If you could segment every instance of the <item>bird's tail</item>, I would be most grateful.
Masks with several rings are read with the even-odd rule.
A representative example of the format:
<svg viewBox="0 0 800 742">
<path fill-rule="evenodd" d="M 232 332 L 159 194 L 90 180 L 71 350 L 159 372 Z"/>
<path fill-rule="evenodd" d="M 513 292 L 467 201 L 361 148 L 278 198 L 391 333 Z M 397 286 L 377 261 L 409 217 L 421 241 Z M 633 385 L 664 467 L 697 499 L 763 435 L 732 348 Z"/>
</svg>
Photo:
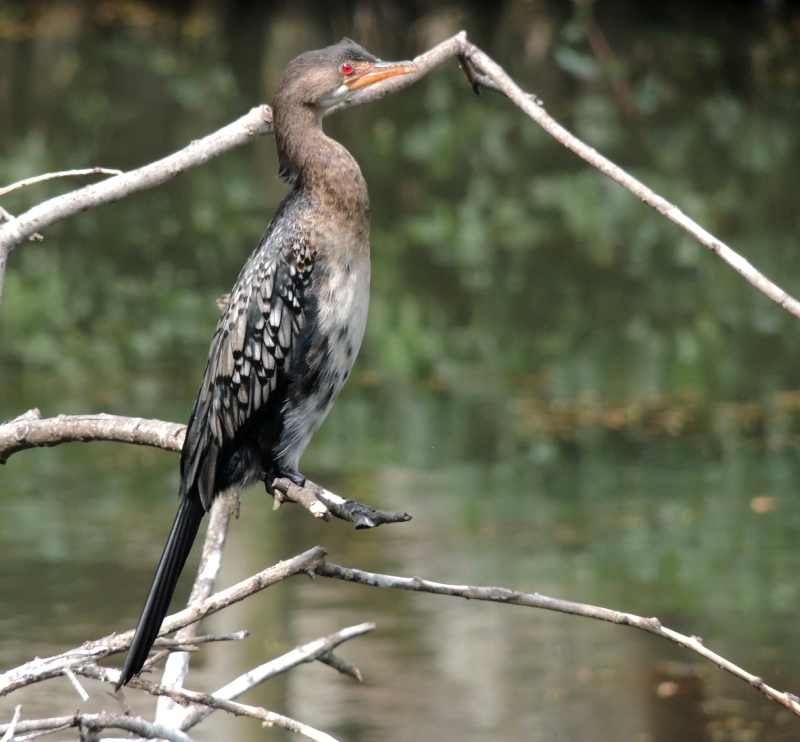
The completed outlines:
<svg viewBox="0 0 800 742">
<path fill-rule="evenodd" d="M 195 495 L 182 496 L 174 521 L 161 557 L 158 564 L 148 596 L 137 625 L 132 643 L 129 650 L 117 686 L 118 690 L 140 671 L 156 638 L 167 611 L 179 577 L 197 534 L 204 512 L 200 498 Z"/>
</svg>

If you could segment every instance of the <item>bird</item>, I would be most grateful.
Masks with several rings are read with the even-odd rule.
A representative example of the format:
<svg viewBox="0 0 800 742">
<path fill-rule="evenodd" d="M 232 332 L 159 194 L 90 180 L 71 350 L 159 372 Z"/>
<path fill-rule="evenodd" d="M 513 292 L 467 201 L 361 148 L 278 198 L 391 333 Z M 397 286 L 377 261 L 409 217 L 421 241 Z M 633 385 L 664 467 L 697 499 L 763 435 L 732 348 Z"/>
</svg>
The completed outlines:
<svg viewBox="0 0 800 742">
<path fill-rule="evenodd" d="M 291 186 L 258 244 L 241 269 L 212 336 L 206 368 L 190 414 L 180 460 L 180 482 L 178 507 L 117 685 L 118 690 L 140 672 L 154 642 L 203 518 L 219 493 L 262 481 L 270 494 L 275 478 L 287 478 L 302 487 L 306 480 L 299 470 L 300 458 L 348 378 L 364 337 L 368 311 L 370 278 L 369 203 L 367 184 L 355 159 L 344 146 L 324 133 L 321 120 L 327 113 L 348 103 L 357 92 L 388 78 L 416 72 L 414 62 L 384 62 L 350 39 L 344 38 L 334 45 L 301 54 L 287 64 L 272 99 L 273 123 L 280 177 Z"/>
</svg>

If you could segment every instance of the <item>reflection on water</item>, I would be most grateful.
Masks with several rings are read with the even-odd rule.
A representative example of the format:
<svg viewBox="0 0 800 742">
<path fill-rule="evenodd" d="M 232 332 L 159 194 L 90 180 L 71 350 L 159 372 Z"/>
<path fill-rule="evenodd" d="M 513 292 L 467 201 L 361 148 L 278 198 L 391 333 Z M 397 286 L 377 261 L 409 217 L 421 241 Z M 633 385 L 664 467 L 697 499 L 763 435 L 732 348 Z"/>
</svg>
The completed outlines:
<svg viewBox="0 0 800 742">
<path fill-rule="evenodd" d="M 284 509 L 275 515 L 260 489 L 247 492 L 224 559 L 225 585 L 318 542 L 345 565 L 461 583 L 501 584 L 651 615 L 692 634 L 782 689 L 800 689 L 794 616 L 798 603 L 797 403 L 794 322 L 629 197 L 583 168 L 495 96 L 473 97 L 453 69 L 392 100 L 331 119 L 329 129 L 357 154 L 373 199 L 374 285 L 369 334 L 353 380 L 306 457 L 306 472 L 341 493 L 415 514 L 412 523 L 359 533 Z M 0 180 L 85 164 L 133 167 L 214 128 L 265 96 L 290 55 L 347 32 L 389 58 L 406 56 L 463 25 L 573 128 L 677 201 L 790 288 L 799 283 L 795 243 L 796 61 L 781 42 L 786 25 L 776 16 L 744 18 L 733 42 L 701 15 L 660 25 L 600 15 L 592 22 L 513 2 L 411 17 L 367 4 L 328 16 L 262 7 L 236 13 L 206 5 L 175 14 L 144 4 L 8 6 L 0 14 Z M 341 649 L 366 675 L 359 686 L 321 665 L 304 666 L 244 699 L 302 719 L 345 740 L 788 740 L 797 738 L 797 722 L 739 682 L 652 637 L 617 627 L 529 610 L 295 578 L 209 621 L 211 630 L 251 629 L 246 643 L 205 648 L 195 660 L 191 687 L 210 689 L 273 654 L 348 624 L 374 619 L 378 631 Z M 270 139 L 263 139 L 159 189 L 71 220 L 13 256 L 0 321 L 0 418 L 38 405 L 46 414 L 97 409 L 173 419 L 186 417 L 214 321 L 214 297 L 225 291 L 282 194 Z M 2 472 L 0 666 L 6 667 L 133 624 L 174 508 L 176 458 L 161 452 L 102 444 L 19 453 Z M 79 703 L 66 679 L 0 702 L 2 718 L 20 701 L 27 716 L 70 712 Z M 195 738 L 264 739 L 258 726 L 217 718 Z M 623 66 L 605 70 L 590 51 L 602 28 Z M 13 212 L 61 186 L 53 185 L 2 202 Z M 408 27 L 407 37 L 381 31 Z"/>
</svg>

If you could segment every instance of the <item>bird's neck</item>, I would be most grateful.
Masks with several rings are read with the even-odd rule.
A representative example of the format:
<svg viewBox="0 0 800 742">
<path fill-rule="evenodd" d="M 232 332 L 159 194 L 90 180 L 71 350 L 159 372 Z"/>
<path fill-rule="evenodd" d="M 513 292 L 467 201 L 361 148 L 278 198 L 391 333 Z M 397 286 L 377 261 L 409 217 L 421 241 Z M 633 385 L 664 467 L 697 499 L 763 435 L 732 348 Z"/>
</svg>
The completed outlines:
<svg viewBox="0 0 800 742">
<path fill-rule="evenodd" d="M 311 108 L 301 105 L 274 108 L 274 127 L 281 177 L 301 189 L 322 205 L 356 218 L 367 215 L 369 206 L 366 184 L 357 162 L 345 147 L 323 133 L 320 116 Z"/>
</svg>

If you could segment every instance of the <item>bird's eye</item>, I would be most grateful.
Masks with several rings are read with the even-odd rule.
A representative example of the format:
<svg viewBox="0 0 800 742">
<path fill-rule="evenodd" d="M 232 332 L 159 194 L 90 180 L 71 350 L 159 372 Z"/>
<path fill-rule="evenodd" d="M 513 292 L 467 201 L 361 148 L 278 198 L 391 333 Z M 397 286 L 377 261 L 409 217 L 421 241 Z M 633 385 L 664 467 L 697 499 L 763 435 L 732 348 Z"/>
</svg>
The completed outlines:
<svg viewBox="0 0 800 742">
<path fill-rule="evenodd" d="M 348 75 L 352 74 L 353 70 L 353 66 L 346 62 L 341 65 L 340 69 L 342 74 L 347 75 Z"/>
</svg>

